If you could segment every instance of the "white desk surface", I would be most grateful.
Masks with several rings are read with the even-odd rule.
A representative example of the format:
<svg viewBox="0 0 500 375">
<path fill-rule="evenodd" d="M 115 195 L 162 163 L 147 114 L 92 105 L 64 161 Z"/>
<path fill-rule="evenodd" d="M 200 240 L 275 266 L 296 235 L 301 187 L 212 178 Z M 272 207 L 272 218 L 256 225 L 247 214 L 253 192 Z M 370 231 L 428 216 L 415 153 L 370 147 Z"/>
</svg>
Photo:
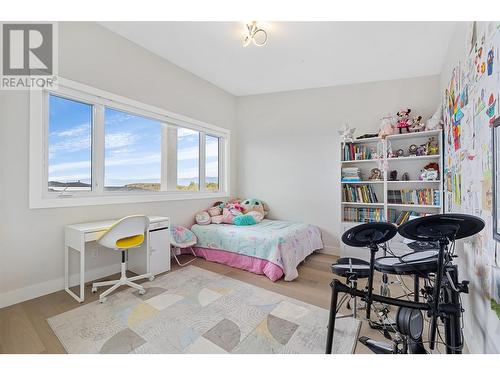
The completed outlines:
<svg viewBox="0 0 500 375">
<path fill-rule="evenodd" d="M 91 222 L 66 225 L 66 228 L 69 229 L 81 232 L 86 232 L 86 233 L 90 232 L 101 231 L 108 228 L 115 223 L 118 219 L 110 219 L 112 220 L 97 221 Z M 150 220 L 150 223 L 153 223 L 165 221 L 169 221 L 169 217 L 157 216 L 148 216 Z"/>
</svg>

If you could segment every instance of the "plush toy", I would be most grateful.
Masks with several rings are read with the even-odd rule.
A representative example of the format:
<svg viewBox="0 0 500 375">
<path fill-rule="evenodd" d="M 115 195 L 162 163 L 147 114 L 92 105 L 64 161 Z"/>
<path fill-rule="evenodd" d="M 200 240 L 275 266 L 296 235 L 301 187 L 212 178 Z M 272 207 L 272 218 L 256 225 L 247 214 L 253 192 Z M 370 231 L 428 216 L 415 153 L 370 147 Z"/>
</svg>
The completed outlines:
<svg viewBox="0 0 500 375">
<path fill-rule="evenodd" d="M 222 211 L 222 210 L 218 205 L 216 206 L 210 207 L 208 210 L 209 215 L 212 217 L 216 216 L 221 215 Z"/>
<path fill-rule="evenodd" d="M 425 181 L 434 181 L 439 179 L 439 166 L 437 163 L 433 162 L 428 164 L 421 170 L 420 180 Z"/>
<path fill-rule="evenodd" d="M 424 129 L 424 125 L 422 122 L 422 116 L 417 116 L 413 118 L 411 124 L 409 128 L 410 132 L 419 132 L 423 130 Z"/>
<path fill-rule="evenodd" d="M 197 213 L 196 212 L 195 219 L 196 223 L 200 225 L 207 225 L 211 223 L 211 218 L 208 212 L 206 211 L 201 211 Z"/>
<path fill-rule="evenodd" d="M 262 201 L 257 199 L 251 198 L 252 199 L 247 199 L 242 202 L 243 212 L 246 214 L 252 211 L 256 211 L 261 213 L 265 216 L 268 212 L 268 208 L 266 204 Z"/>
<path fill-rule="evenodd" d="M 245 199 L 240 206 L 242 206 L 244 215 L 238 216 L 234 218 L 234 225 L 252 225 L 261 222 L 265 216 L 268 212 L 268 208 L 265 203 L 257 199 Z"/>
<path fill-rule="evenodd" d="M 342 130 L 338 131 L 339 136 L 340 134 L 340 139 L 342 143 L 352 143 L 354 140 L 354 132 L 356 129 L 357 128 L 353 128 L 351 129 L 347 123 L 345 125 L 344 123 L 344 128 Z"/>
<path fill-rule="evenodd" d="M 430 137 L 426 145 L 426 155 L 438 155 L 439 153 L 439 147 L 438 142 L 433 138 L 435 137 Z"/>
<path fill-rule="evenodd" d="M 431 118 L 427 120 L 426 124 L 425 125 L 425 130 L 437 130 L 442 129 L 443 122 L 442 119 L 442 108 L 440 105 L 438 108 Z"/>
<path fill-rule="evenodd" d="M 253 225 L 257 223 L 257 222 L 253 216 L 251 215 L 241 215 L 234 218 L 233 223 L 234 224 L 237 226 L 242 226 Z"/>
<path fill-rule="evenodd" d="M 393 134 L 395 129 L 394 124 L 394 118 L 391 116 L 386 116 L 381 119 L 380 130 L 378 136 L 379 138 L 384 139 L 389 135 Z"/>
<path fill-rule="evenodd" d="M 410 125 L 410 120 L 409 116 L 411 112 L 411 109 L 407 108 L 397 112 L 398 121 L 397 123 L 397 127 L 399 130 L 399 134 L 402 134 L 402 130 L 406 128 L 406 132 L 410 132 L 409 131 L 408 129 Z"/>
</svg>

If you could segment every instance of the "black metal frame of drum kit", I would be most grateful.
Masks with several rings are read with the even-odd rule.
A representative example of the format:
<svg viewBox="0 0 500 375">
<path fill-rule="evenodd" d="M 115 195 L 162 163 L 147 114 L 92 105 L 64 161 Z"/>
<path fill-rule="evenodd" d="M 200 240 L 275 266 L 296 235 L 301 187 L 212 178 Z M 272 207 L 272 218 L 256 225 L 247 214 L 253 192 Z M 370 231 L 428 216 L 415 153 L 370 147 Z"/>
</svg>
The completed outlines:
<svg viewBox="0 0 500 375">
<path fill-rule="evenodd" d="M 371 308 L 374 302 L 398 307 L 395 322 L 395 329 L 404 340 L 394 342 L 390 344 L 363 337 L 358 339 L 375 353 L 386 354 L 411 353 L 416 354 L 427 353 L 422 336 L 424 326 L 423 311 L 430 319 L 430 327 L 428 341 L 429 350 L 433 351 L 438 343 L 437 337 L 439 320 L 443 322 L 445 336 L 442 341 L 446 348 L 446 354 L 460 354 L 463 348 L 462 319 L 463 310 L 459 293 L 468 293 L 468 281 L 458 282 L 457 266 L 453 264 L 455 240 L 466 238 L 480 232 L 484 227 L 484 221 L 472 215 L 458 214 L 439 214 L 414 219 L 397 228 L 392 224 L 383 222 L 362 224 L 352 228 L 343 234 L 342 241 L 349 246 L 366 247 L 370 250 L 369 272 L 367 286 L 364 290 L 360 290 L 351 282 L 349 286 L 334 278 L 330 285 L 332 291 L 326 348 L 326 353 L 330 354 L 332 349 L 339 293 L 344 293 L 354 298 L 359 297 L 366 303 L 366 319 L 370 321 Z M 375 269 L 385 272 L 375 265 L 382 258 L 376 259 L 375 255 L 384 244 L 395 236 L 397 232 L 403 237 L 414 241 L 437 242 L 439 248 L 430 256 L 420 255 L 416 260 L 411 257 L 414 252 L 397 259 L 399 263 L 391 265 L 396 274 L 411 275 L 415 277 L 415 300 L 399 299 L 373 293 L 373 280 Z M 419 291 L 418 278 L 434 280 Z M 423 295 L 423 300 L 419 301 L 419 294 Z"/>
</svg>

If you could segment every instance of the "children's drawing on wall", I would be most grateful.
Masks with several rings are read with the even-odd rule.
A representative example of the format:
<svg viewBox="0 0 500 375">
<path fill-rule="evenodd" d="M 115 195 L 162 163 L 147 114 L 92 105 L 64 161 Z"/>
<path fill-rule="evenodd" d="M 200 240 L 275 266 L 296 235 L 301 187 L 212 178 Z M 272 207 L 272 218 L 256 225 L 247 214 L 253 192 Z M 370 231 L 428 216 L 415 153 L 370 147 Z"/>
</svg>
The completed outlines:
<svg viewBox="0 0 500 375">
<path fill-rule="evenodd" d="M 470 278 L 472 286 L 480 290 L 500 319 L 500 273 L 499 262 L 500 248 L 493 236 L 493 183 L 491 126 L 494 120 L 500 116 L 500 22 L 488 23 L 471 23 L 466 41 L 469 54 L 468 58 L 458 64 L 453 70 L 443 98 L 445 105 L 444 113 L 445 159 L 444 171 L 446 207 L 446 212 L 459 212 L 477 215 L 485 221 L 486 227 L 470 244 L 469 250 L 473 258 Z"/>
<path fill-rule="evenodd" d="M 492 209 L 492 201 L 493 197 L 492 186 L 492 175 L 491 170 L 484 173 L 483 178 L 481 182 L 482 196 L 482 210 L 488 213 L 491 213 Z"/>
</svg>

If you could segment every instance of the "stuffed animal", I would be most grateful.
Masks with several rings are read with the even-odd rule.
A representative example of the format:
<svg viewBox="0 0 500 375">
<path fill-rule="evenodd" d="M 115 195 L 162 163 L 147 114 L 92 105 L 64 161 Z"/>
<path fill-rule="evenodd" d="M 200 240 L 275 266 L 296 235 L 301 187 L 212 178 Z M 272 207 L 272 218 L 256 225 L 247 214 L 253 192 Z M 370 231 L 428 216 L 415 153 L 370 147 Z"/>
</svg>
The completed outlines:
<svg viewBox="0 0 500 375">
<path fill-rule="evenodd" d="M 409 128 L 410 132 L 419 132 L 423 130 L 424 129 L 424 125 L 422 122 L 422 116 L 417 116 L 413 118 L 411 124 Z"/>
<path fill-rule="evenodd" d="M 384 139 L 389 135 L 393 134 L 395 129 L 394 124 L 394 118 L 391 116 L 386 116 L 381 119 L 380 130 L 378 136 L 379 138 Z"/>
<path fill-rule="evenodd" d="M 442 129 L 443 122 L 442 119 L 442 108 L 443 107 L 439 106 L 435 113 L 434 113 L 430 119 L 428 119 L 425 125 L 425 130 L 437 130 Z"/>
<path fill-rule="evenodd" d="M 234 225 L 252 225 L 261 222 L 265 216 L 268 212 L 268 208 L 265 203 L 257 199 L 251 198 L 243 201 L 241 205 L 242 206 L 244 215 L 236 217 L 234 220 Z"/>
<path fill-rule="evenodd" d="M 411 109 L 407 108 L 397 112 L 398 121 L 397 123 L 397 127 L 399 130 L 399 134 L 402 134 L 402 130 L 406 128 L 406 132 L 409 132 L 410 120 L 409 116 L 411 112 Z"/>
<path fill-rule="evenodd" d="M 200 225 L 207 225 L 211 223 L 211 218 L 208 212 L 204 210 L 205 211 L 198 211 L 200 212 L 196 213 L 195 218 L 196 223 Z"/>
<path fill-rule="evenodd" d="M 437 163 L 433 162 L 428 164 L 421 170 L 420 180 L 425 181 L 434 181 L 439 179 L 439 166 Z"/>
<path fill-rule="evenodd" d="M 257 199 L 251 198 L 252 199 L 247 199 L 242 202 L 243 212 L 246 214 L 252 211 L 256 211 L 261 213 L 265 216 L 268 212 L 268 208 L 266 204 L 262 201 Z"/>
<path fill-rule="evenodd" d="M 353 128 L 351 129 L 347 123 L 345 125 L 344 123 L 344 128 L 337 133 L 340 135 L 341 143 L 352 143 L 354 140 L 354 132 L 356 129 L 357 128 Z"/>
</svg>

